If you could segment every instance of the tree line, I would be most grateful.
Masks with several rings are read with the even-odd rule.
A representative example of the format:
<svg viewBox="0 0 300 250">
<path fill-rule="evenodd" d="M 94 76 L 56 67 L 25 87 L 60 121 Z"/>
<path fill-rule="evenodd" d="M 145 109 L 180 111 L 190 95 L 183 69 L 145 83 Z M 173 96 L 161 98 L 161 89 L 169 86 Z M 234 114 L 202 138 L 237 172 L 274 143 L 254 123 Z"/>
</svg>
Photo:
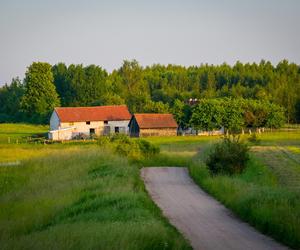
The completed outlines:
<svg viewBox="0 0 300 250">
<path fill-rule="evenodd" d="M 83 106 L 127 104 L 131 112 L 157 112 L 161 113 L 174 112 L 183 103 L 183 111 L 185 118 L 178 123 L 196 122 L 195 113 L 197 108 L 190 110 L 186 102 L 191 98 L 211 103 L 227 102 L 223 100 L 242 100 L 243 104 L 252 101 L 257 106 L 262 105 L 269 107 L 273 105 L 277 107 L 284 107 L 284 114 L 287 122 L 300 122 L 300 65 L 283 60 L 275 66 L 269 62 L 263 60 L 259 63 L 245 64 L 238 62 L 232 66 L 227 64 L 217 65 L 203 64 L 199 66 L 186 67 L 177 65 L 165 65 L 155 64 L 151 66 L 143 67 L 135 60 L 129 61 L 125 60 L 120 68 L 109 73 L 101 67 L 94 65 L 87 66 L 59 63 L 53 66 L 47 63 L 35 62 L 28 67 L 24 79 L 14 78 L 10 84 L 6 84 L 0 88 L 0 122 L 24 122 L 47 123 L 54 106 Z M 245 108 L 245 104 L 239 107 Z"/>
</svg>

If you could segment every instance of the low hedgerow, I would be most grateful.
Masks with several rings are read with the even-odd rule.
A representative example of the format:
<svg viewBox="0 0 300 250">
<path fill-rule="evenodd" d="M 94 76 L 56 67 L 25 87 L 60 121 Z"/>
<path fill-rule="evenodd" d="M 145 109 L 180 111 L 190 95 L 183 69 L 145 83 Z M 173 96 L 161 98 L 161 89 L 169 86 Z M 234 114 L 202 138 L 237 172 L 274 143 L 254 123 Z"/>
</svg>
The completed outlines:
<svg viewBox="0 0 300 250">
<path fill-rule="evenodd" d="M 128 157 L 129 159 L 134 161 L 138 161 L 157 155 L 160 151 L 159 147 L 143 139 L 136 139 L 138 138 L 133 139 L 123 134 L 115 134 L 115 135 L 108 137 L 100 137 L 98 140 L 98 144 L 103 147 L 107 147 L 108 146 L 113 148 L 114 152 L 115 152 L 120 155 Z"/>
<path fill-rule="evenodd" d="M 215 144 L 212 148 L 206 160 L 206 164 L 212 174 L 228 174 L 230 175 L 242 173 L 245 168 L 247 163 L 249 159 L 249 149 L 247 145 L 239 140 L 239 137 L 224 137 L 222 142 Z"/>
<path fill-rule="evenodd" d="M 261 143 L 261 139 L 258 137 L 256 133 L 254 133 L 250 135 L 247 140 L 249 140 L 247 141 L 254 145 L 257 145 Z"/>
</svg>

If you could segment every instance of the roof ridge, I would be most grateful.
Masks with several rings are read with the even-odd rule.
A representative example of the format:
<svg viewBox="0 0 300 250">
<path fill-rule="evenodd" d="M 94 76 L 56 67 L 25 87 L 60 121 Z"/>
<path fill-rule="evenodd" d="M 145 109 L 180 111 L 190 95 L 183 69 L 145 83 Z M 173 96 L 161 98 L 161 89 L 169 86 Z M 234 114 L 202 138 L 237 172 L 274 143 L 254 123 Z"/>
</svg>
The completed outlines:
<svg viewBox="0 0 300 250">
<path fill-rule="evenodd" d="M 136 113 L 133 115 L 174 115 L 171 113 Z"/>
<path fill-rule="evenodd" d="M 128 107 L 127 106 L 126 104 L 122 104 L 120 105 L 109 105 L 93 106 L 81 106 L 77 107 L 73 106 L 65 107 L 56 107 L 53 109 L 66 108 L 91 108 L 106 107 L 117 107 L 124 106 Z"/>
</svg>

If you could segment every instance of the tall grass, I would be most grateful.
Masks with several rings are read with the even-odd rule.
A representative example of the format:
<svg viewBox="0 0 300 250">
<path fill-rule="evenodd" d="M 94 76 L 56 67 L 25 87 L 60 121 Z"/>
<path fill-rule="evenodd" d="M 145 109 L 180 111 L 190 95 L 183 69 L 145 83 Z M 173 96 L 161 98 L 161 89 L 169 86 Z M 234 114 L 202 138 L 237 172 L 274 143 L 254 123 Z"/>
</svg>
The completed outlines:
<svg viewBox="0 0 300 250">
<path fill-rule="evenodd" d="M 71 150 L 64 148 L 64 152 L 58 152 L 46 156 L 24 161 L 19 167 L 0 167 L 0 183 L 6 183 L 0 186 L 0 241 L 1 249 L 138 249 L 189 249 L 189 245 L 175 229 L 169 225 L 160 212 L 148 196 L 140 179 L 138 166 L 130 165 L 125 158 L 113 155 L 110 151 L 96 147 L 78 148 Z"/>
<path fill-rule="evenodd" d="M 276 239 L 292 247 L 296 248 L 300 248 L 300 194 L 278 185 L 277 180 L 272 171 L 253 159 L 252 158 L 246 170 L 243 174 L 234 176 L 211 176 L 208 172 L 206 166 L 190 165 L 189 171 L 191 176 L 199 185 L 233 211 L 240 217 L 254 226 L 264 233 L 270 235 Z"/>
</svg>

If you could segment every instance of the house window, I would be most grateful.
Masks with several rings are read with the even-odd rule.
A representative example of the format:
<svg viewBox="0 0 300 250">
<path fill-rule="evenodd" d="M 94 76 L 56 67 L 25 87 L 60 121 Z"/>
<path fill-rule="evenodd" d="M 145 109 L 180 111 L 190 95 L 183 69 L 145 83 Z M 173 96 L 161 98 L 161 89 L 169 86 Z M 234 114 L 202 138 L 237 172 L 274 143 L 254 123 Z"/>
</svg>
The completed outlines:
<svg viewBox="0 0 300 250">
<path fill-rule="evenodd" d="M 70 122 L 69 125 L 69 126 L 73 126 L 74 124 L 74 122 Z"/>
<path fill-rule="evenodd" d="M 108 124 L 108 123 L 107 119 L 105 122 L 104 120 L 104 124 Z"/>
<path fill-rule="evenodd" d="M 119 127 L 115 127 L 115 133 L 119 133 L 120 131 L 119 132 Z"/>
<path fill-rule="evenodd" d="M 95 130 L 96 129 L 92 128 L 90 130 L 90 135 L 94 135 L 95 134 Z"/>
<path fill-rule="evenodd" d="M 90 125 L 90 121 L 86 121 L 86 125 Z"/>
</svg>

